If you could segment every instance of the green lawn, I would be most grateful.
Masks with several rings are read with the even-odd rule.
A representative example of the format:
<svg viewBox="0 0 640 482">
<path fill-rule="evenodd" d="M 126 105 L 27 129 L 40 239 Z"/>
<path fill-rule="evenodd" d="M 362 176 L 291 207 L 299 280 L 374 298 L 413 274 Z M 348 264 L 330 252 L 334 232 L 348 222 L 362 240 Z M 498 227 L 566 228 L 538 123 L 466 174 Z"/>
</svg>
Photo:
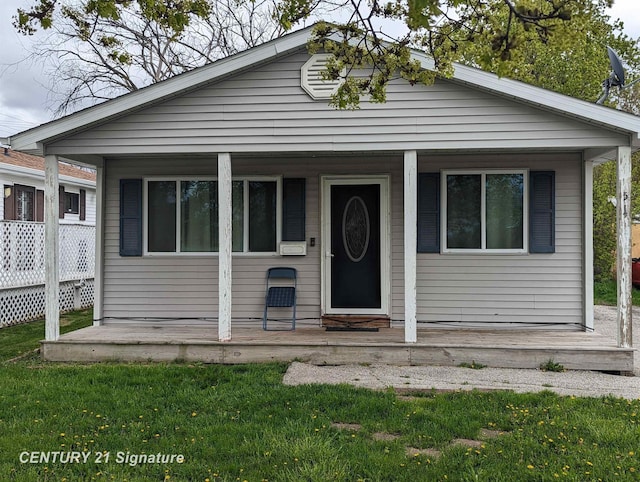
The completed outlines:
<svg viewBox="0 0 640 482">
<path fill-rule="evenodd" d="M 640 469 L 640 400 L 560 397 L 550 393 L 524 395 L 507 392 L 419 393 L 413 398 L 398 397 L 393 391 L 378 392 L 344 386 L 317 386 L 287 387 L 280 382 L 287 366 L 280 364 L 230 366 L 175 364 L 62 364 L 41 362 L 34 353 L 14 362 L 0 361 L 0 481 L 87 481 L 91 480 L 140 481 L 370 481 L 447 481 L 637 480 Z M 31 324 L 0 330 L 0 346 L 3 360 L 16 354 L 4 346 L 20 339 L 26 352 L 42 337 L 43 327 L 34 338 Z M 36 459 L 43 453 L 78 453 L 79 463 L 44 462 Z M 175 455 L 171 464 L 140 462 L 142 454 Z M 456 439 L 476 440 L 473 446 L 455 443 Z M 70 315 L 69 319 L 79 318 L 89 322 L 87 313 Z"/>
<path fill-rule="evenodd" d="M 617 303 L 617 288 L 615 280 L 605 280 L 603 281 L 594 282 L 594 303 L 597 305 L 606 305 L 615 306 Z M 632 293 L 633 306 L 640 306 L 640 290 L 634 287 Z"/>
<path fill-rule="evenodd" d="M 23 355 L 38 348 L 40 340 L 44 339 L 44 320 L 40 320 L 6 328 L 0 330 L 0 360 L 6 360 Z M 92 308 L 80 311 L 74 312 L 61 315 L 60 322 L 60 332 L 64 333 L 91 325 L 92 323 Z"/>
</svg>

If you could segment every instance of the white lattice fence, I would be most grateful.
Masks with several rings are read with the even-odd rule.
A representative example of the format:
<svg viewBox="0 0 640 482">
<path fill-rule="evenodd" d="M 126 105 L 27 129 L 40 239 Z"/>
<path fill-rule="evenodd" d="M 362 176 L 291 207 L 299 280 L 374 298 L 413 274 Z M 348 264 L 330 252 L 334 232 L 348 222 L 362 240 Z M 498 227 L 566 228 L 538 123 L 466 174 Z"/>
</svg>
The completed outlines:
<svg viewBox="0 0 640 482">
<path fill-rule="evenodd" d="M 0 241 L 2 245 L 1 255 L 0 288 L 27 286 L 44 282 L 44 225 L 40 223 L 8 221 L 0 221 Z"/>
<path fill-rule="evenodd" d="M 44 285 L 33 285 L 24 287 L 0 290 L 0 328 L 7 326 L 44 317 L 45 309 L 45 296 Z M 94 279 L 79 281 L 66 281 L 60 283 L 60 303 L 61 313 L 76 309 L 89 307 L 93 304 L 94 292 Z"/>
<path fill-rule="evenodd" d="M 0 221 L 0 327 L 40 318 L 45 314 L 44 269 L 44 223 L 13 221 Z M 93 282 L 95 261 L 95 227 L 91 226 L 63 224 L 59 226 L 60 248 L 59 255 L 60 281 L 60 311 L 67 311 L 93 305 L 94 286 Z"/>
<path fill-rule="evenodd" d="M 72 280 L 80 280 L 94 277 L 95 257 L 95 227 L 82 225 L 60 225 L 60 277 L 61 281 Z"/>
<path fill-rule="evenodd" d="M 44 223 L 9 221 L 0 221 L 0 241 L 2 249 L 0 251 L 0 288 L 16 288 L 44 283 Z M 83 225 L 70 225 L 64 224 L 59 226 L 60 248 L 59 257 L 60 281 L 89 279 L 94 277 L 95 253 L 95 227 Z"/>
</svg>

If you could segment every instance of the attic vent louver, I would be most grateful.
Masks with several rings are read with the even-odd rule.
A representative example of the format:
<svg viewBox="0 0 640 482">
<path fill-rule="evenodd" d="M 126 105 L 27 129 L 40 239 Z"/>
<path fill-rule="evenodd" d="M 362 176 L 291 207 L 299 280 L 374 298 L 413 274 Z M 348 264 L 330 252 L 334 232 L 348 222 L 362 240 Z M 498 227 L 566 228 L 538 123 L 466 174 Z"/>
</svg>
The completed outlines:
<svg viewBox="0 0 640 482">
<path fill-rule="evenodd" d="M 335 93 L 342 82 L 340 79 L 333 81 L 323 79 L 322 74 L 326 67 L 327 60 L 330 58 L 330 54 L 315 54 L 305 63 L 301 69 L 301 87 L 314 99 L 329 99 Z"/>
</svg>

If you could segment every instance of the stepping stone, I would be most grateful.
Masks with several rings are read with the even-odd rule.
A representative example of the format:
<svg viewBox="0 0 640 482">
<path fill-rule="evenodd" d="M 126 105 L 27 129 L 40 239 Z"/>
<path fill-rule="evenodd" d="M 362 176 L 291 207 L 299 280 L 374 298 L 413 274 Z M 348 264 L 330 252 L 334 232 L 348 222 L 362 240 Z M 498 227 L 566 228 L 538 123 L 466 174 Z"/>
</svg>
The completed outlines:
<svg viewBox="0 0 640 482">
<path fill-rule="evenodd" d="M 422 449 L 411 447 L 407 447 L 406 452 L 407 456 L 412 457 L 421 456 L 419 455 L 424 455 L 428 457 L 436 459 L 440 457 L 441 453 L 439 450 L 431 448 Z"/>
<path fill-rule="evenodd" d="M 358 431 L 363 427 L 359 424 L 349 423 L 332 422 L 330 427 L 336 428 L 342 430 L 347 430 Z"/>
<path fill-rule="evenodd" d="M 482 441 L 467 439 L 454 439 L 451 443 L 452 446 L 459 445 L 474 448 L 479 448 L 481 447 L 483 443 Z"/>
</svg>

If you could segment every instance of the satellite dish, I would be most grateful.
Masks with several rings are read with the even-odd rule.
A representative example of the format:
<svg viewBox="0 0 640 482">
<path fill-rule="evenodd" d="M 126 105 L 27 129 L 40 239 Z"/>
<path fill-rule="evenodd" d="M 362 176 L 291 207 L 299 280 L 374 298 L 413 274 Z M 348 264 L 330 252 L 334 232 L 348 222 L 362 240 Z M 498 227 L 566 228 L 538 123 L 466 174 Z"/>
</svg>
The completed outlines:
<svg viewBox="0 0 640 482">
<path fill-rule="evenodd" d="M 635 80 L 629 84 L 625 85 L 625 74 L 623 65 L 618 54 L 611 47 L 607 46 L 607 51 L 610 61 L 612 71 L 609 77 L 603 81 L 602 85 L 603 87 L 603 93 L 596 103 L 601 105 L 608 97 L 611 87 L 619 87 L 621 90 L 630 87 L 640 80 L 640 78 Z"/>
<path fill-rule="evenodd" d="M 611 47 L 607 46 L 607 50 L 610 61 L 611 66 L 613 71 L 610 78 L 612 81 L 611 86 L 619 86 L 624 87 L 625 77 L 624 72 L 624 68 L 620 59 L 618 55 Z"/>
</svg>

